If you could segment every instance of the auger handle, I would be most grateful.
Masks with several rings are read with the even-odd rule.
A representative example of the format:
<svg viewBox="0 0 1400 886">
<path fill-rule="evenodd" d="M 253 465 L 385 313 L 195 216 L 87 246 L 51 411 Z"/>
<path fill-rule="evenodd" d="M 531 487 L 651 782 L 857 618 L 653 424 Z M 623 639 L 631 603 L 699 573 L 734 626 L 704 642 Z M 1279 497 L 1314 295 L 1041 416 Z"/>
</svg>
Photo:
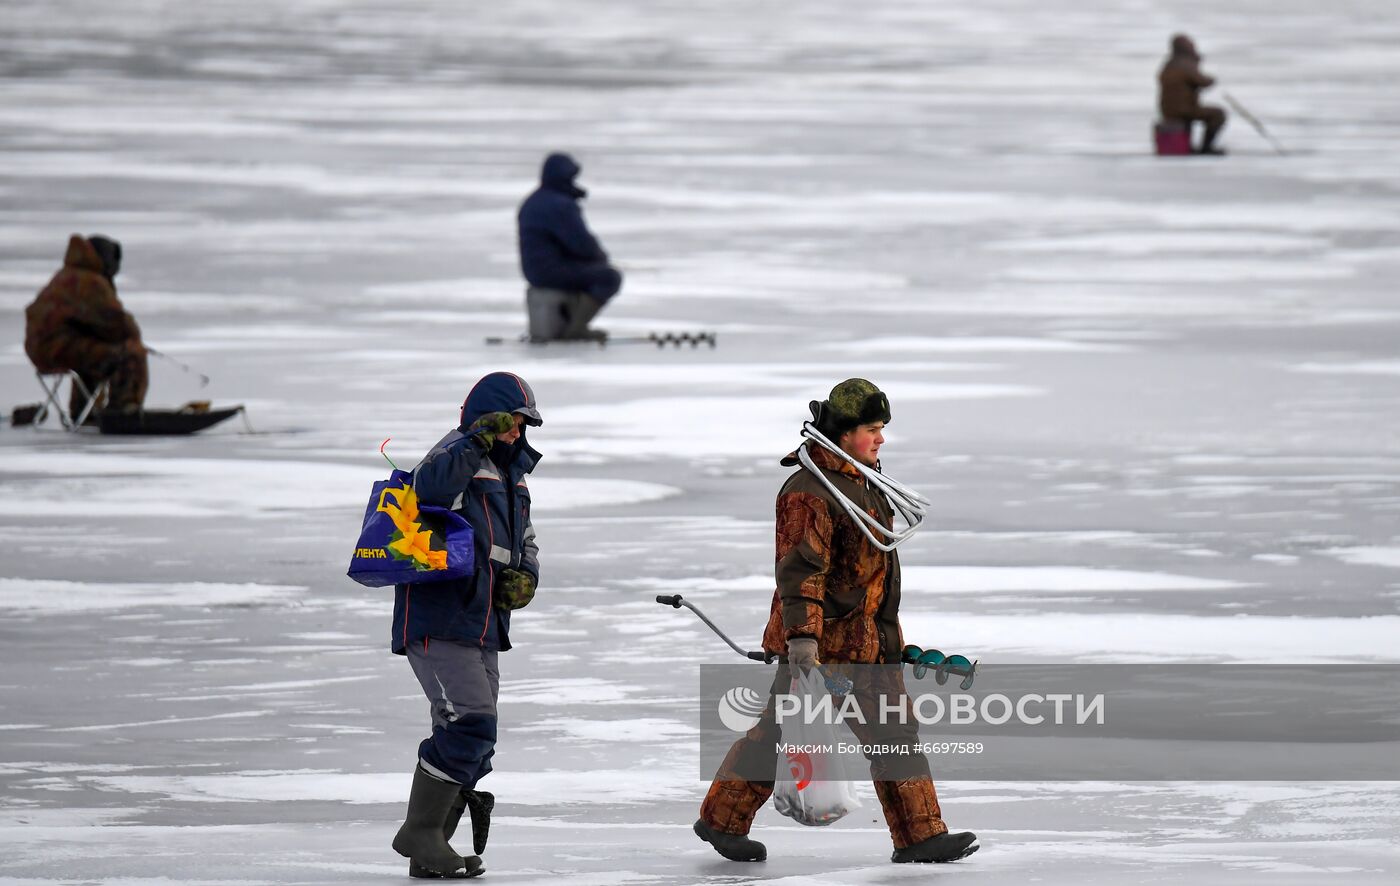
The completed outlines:
<svg viewBox="0 0 1400 886">
<path fill-rule="evenodd" d="M 683 606 L 693 612 L 718 636 L 737 653 L 751 660 L 771 664 L 777 657 L 762 651 L 749 651 L 740 647 L 731 639 L 701 611 L 692 604 L 684 601 L 682 595 L 659 595 L 655 598 L 657 603 L 679 609 Z"/>
</svg>

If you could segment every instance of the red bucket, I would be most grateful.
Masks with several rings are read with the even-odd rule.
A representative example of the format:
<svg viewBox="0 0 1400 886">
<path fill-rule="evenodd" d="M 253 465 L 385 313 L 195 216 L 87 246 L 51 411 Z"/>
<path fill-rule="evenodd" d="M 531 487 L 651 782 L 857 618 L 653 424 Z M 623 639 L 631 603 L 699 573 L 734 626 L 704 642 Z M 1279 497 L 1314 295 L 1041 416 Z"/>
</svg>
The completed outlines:
<svg viewBox="0 0 1400 886">
<path fill-rule="evenodd" d="M 1154 139 L 1157 156 L 1181 156 L 1192 154 L 1190 124 L 1183 126 L 1179 124 L 1159 124 L 1154 125 Z"/>
</svg>

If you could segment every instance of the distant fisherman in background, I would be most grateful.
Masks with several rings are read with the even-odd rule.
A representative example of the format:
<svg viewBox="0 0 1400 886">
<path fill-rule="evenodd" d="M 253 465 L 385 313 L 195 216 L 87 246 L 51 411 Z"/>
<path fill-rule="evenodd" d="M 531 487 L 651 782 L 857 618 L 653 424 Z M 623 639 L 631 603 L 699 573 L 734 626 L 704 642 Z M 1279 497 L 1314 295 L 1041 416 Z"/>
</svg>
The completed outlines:
<svg viewBox="0 0 1400 886">
<path fill-rule="evenodd" d="M 134 317 L 126 311 L 117 296 L 114 281 L 121 264 L 122 251 L 120 243 L 99 234 L 87 238 L 74 234 L 70 239 L 62 268 L 26 309 L 25 352 L 40 373 L 77 372 L 89 392 L 105 381 L 109 382 L 106 409 L 135 414 L 141 409 L 148 386 L 147 352 Z M 75 421 L 87 404 L 78 386 L 73 386 L 69 410 Z"/>
<path fill-rule="evenodd" d="M 527 304 L 530 340 L 606 340 L 606 332 L 589 328 L 592 319 L 622 287 L 622 274 L 610 264 L 609 257 L 585 223 L 579 202 L 588 193 L 574 182 L 582 168 L 566 153 L 553 153 L 544 160 L 540 185 L 522 204 L 518 213 L 519 250 L 522 272 L 529 285 Z"/>
<path fill-rule="evenodd" d="M 1213 144 L 1228 119 L 1226 113 L 1222 108 L 1200 104 L 1199 93 L 1215 84 L 1215 80 L 1200 71 L 1201 56 L 1190 37 L 1178 33 L 1171 39 L 1171 53 L 1159 73 L 1159 108 L 1163 125 L 1184 127 L 1189 142 L 1192 124 L 1197 121 L 1203 122 L 1205 128 L 1201 143 L 1192 153 L 1203 155 L 1222 155 L 1226 152 Z"/>
</svg>

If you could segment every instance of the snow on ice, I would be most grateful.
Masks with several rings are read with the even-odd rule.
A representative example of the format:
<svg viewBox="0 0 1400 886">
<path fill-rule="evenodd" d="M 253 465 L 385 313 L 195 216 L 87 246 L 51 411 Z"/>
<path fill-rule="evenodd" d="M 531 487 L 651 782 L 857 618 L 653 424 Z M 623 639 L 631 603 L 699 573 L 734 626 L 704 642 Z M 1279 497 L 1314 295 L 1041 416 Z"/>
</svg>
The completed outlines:
<svg viewBox="0 0 1400 886">
<path fill-rule="evenodd" d="M 938 871 L 896 869 L 877 803 L 817 834 L 765 809 L 755 825 L 770 860 L 735 871 L 689 832 L 705 787 L 696 749 L 698 666 L 739 660 L 693 618 L 652 602 L 663 592 L 694 598 L 747 648 L 756 647 L 772 593 L 772 501 L 808 403 L 851 374 L 872 378 L 893 402 L 885 469 L 934 500 L 924 530 L 902 549 L 906 640 L 991 661 L 1379 663 L 1400 661 L 1400 479 L 1397 335 L 1400 25 L 1383 2 L 1119 2 L 649 4 L 645 13 L 594 2 L 170 5 L 20 0 L 0 20 L 0 384 L 6 409 L 41 396 L 22 349 L 23 308 L 57 268 L 68 234 L 107 232 L 126 248 L 118 288 L 150 343 L 212 378 L 209 384 L 155 359 L 149 403 L 246 403 L 253 435 L 234 422 L 190 438 L 120 440 L 29 428 L 0 428 L 0 884 L 381 883 L 407 874 L 390 848 L 429 711 L 407 666 L 387 652 L 391 597 L 343 577 L 370 483 L 388 471 L 378 446 L 407 469 L 453 425 L 471 382 L 491 369 L 516 371 L 533 383 L 546 423 L 528 434 L 545 458 L 531 480 L 544 581 L 501 660 L 501 741 L 485 788 L 499 797 L 486 877 L 520 884 L 871 883 L 949 876 L 989 883 L 1388 883 L 1400 872 L 1400 792 L 1390 783 L 939 782 L 949 824 L 979 832 L 982 852 Z M 589 219 L 628 278 L 598 324 L 619 334 L 716 329 L 718 348 L 526 347 L 513 213 L 550 149 L 581 159 Z M 1155 72 L 1172 31 L 1194 33 L 1213 73 L 1288 149 L 1280 156 L 1236 113 L 1225 132 L 1228 158 L 1160 160 L 1148 154 Z"/>
</svg>

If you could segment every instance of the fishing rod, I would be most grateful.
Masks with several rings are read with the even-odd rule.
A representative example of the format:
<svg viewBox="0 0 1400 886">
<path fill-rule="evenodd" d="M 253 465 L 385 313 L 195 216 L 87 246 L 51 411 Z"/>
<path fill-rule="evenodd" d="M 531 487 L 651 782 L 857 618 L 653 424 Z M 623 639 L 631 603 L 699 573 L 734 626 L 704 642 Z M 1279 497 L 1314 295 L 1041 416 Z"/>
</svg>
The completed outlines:
<svg viewBox="0 0 1400 886">
<path fill-rule="evenodd" d="M 1281 144 L 1269 133 L 1264 125 L 1228 92 L 1221 93 L 1227 103 L 1238 113 L 1264 138 L 1272 145 L 1278 154 L 1282 155 L 1287 153 Z"/>
<path fill-rule="evenodd" d="M 195 375 L 200 379 L 200 388 L 206 387 L 210 382 L 209 376 L 199 372 L 189 365 L 161 351 L 147 345 L 145 349 L 148 353 L 161 358 L 173 364 L 187 373 Z"/>
</svg>

